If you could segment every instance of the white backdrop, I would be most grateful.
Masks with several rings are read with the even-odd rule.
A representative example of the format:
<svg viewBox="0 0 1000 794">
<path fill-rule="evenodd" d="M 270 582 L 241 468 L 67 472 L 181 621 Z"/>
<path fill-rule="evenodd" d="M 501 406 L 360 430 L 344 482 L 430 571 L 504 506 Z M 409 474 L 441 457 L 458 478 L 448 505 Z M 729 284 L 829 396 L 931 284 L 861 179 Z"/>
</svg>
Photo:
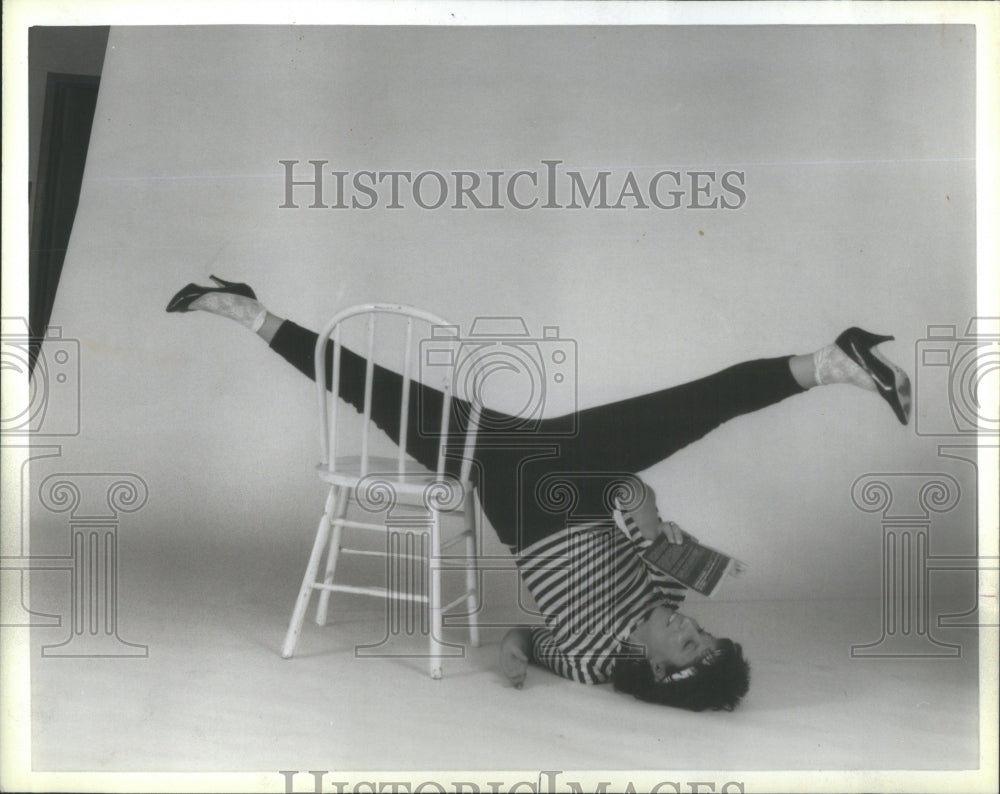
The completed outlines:
<svg viewBox="0 0 1000 794">
<path fill-rule="evenodd" d="M 168 315 L 162 310 L 174 290 L 212 274 L 250 283 L 272 311 L 314 328 L 344 304 L 377 300 L 416 303 L 467 327 L 479 315 L 520 315 L 534 333 L 551 324 L 578 346 L 577 404 L 584 407 L 682 382 L 746 358 L 813 351 L 853 324 L 897 336 L 885 350 L 914 374 L 916 346 L 932 323 L 964 326 L 975 313 L 974 44 L 970 28 L 909 26 L 894 28 L 426 28 L 172 27 L 111 29 L 81 201 L 51 323 L 80 344 L 81 433 L 64 446 L 61 470 L 134 471 L 149 483 L 150 500 L 129 531 L 141 546 L 196 557 L 203 546 L 305 552 L 323 499 L 311 471 L 316 452 L 312 385 L 239 327 L 208 315 Z M 854 388 L 836 387 L 812 392 L 733 423 L 647 472 L 665 515 L 748 562 L 753 574 L 730 594 L 747 600 L 877 596 L 880 586 L 881 525 L 851 504 L 850 485 L 864 472 L 949 472 L 972 492 L 969 471 L 937 456 L 935 440 L 900 427 L 882 400 Z M 299 179 L 308 175 L 308 159 L 328 160 L 327 170 L 540 170 L 544 158 L 584 171 L 658 168 L 744 171 L 747 203 L 739 210 L 467 210 L 309 209 L 309 188 L 296 188 L 299 209 L 279 209 L 284 197 L 283 159 L 300 160 Z M 967 499 L 934 526 L 934 550 L 973 551 L 973 504 Z M 947 394 L 925 394 L 921 410 L 940 412 Z"/>
</svg>

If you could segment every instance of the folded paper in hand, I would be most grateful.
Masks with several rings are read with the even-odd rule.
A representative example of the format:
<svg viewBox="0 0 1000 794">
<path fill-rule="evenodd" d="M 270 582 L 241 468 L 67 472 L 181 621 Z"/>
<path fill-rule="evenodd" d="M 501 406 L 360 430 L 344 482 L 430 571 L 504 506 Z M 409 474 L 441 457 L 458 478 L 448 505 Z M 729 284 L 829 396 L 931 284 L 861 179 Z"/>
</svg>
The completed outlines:
<svg viewBox="0 0 1000 794">
<path fill-rule="evenodd" d="M 679 544 L 670 542 L 665 535 L 659 535 L 643 553 L 643 557 L 653 566 L 697 592 L 710 597 L 727 574 L 738 578 L 745 572 L 746 566 L 743 562 L 709 547 L 703 545 L 686 535 L 683 543 Z"/>
</svg>

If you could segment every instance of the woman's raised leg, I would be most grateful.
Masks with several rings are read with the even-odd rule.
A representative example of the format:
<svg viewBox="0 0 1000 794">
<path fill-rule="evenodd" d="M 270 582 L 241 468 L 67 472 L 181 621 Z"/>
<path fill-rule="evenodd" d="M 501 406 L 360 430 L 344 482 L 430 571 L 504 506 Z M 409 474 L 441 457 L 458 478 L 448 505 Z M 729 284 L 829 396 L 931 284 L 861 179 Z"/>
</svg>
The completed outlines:
<svg viewBox="0 0 1000 794">
<path fill-rule="evenodd" d="M 886 341 L 889 337 L 876 337 L 858 329 L 849 329 L 833 343 L 812 354 L 746 361 L 695 381 L 578 412 L 576 436 L 561 442 L 563 464 L 572 459 L 579 470 L 602 470 L 634 473 L 650 467 L 737 416 L 756 411 L 821 384 L 846 383 L 881 394 L 904 425 L 908 420 L 910 408 L 910 383 L 904 371 L 865 344 L 875 340 Z"/>
<path fill-rule="evenodd" d="M 269 312 L 248 286 L 214 279 L 223 286 L 208 289 L 191 283 L 171 298 L 167 312 L 204 311 L 230 319 L 255 332 L 275 351 L 310 379 L 315 379 L 314 351 L 318 338 L 317 334 Z M 411 379 L 406 451 L 431 470 L 437 468 L 444 396 L 442 392 Z M 400 444 L 403 375 L 375 364 L 373 372 L 371 419 L 396 444 Z M 366 360 L 349 349 L 341 346 L 339 396 L 361 413 L 364 409 Z M 447 448 L 456 452 L 446 462 L 446 472 L 456 475 L 461 467 L 461 451 L 464 447 L 466 418 L 470 413 L 468 404 L 453 396 Z M 327 349 L 327 389 L 332 385 L 332 344 Z"/>
</svg>

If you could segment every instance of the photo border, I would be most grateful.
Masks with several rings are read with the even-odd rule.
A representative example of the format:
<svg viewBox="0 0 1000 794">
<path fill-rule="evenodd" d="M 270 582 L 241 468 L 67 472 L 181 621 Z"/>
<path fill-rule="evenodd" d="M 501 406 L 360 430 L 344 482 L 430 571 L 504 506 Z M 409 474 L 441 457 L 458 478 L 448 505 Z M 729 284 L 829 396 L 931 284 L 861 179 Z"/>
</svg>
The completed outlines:
<svg viewBox="0 0 1000 794">
<path fill-rule="evenodd" d="M 575 2 L 292 2 L 173 2 L 153 1 L 65 3 L 42 0 L 11 0 L 3 6 L 3 316 L 27 316 L 27 216 L 24 187 L 28 183 L 27 96 L 27 30 L 34 25 L 212 25 L 216 24 L 489 25 L 773 25 L 967 24 L 976 26 L 976 137 L 977 183 L 978 315 L 998 317 L 996 220 L 999 216 L 997 142 L 1000 138 L 1000 4 L 971 2 L 761 2 L 757 3 Z M 3 627 L 0 672 L 4 706 L 0 735 L 0 789 L 24 791 L 284 791 L 284 779 L 278 770 L 244 774 L 160 773 L 39 773 L 31 770 L 29 628 Z M 728 781 L 741 781 L 745 791 L 995 791 L 997 771 L 997 628 L 980 629 L 980 769 L 969 771 L 902 770 L 758 772 L 675 770 L 670 773 L 675 781 L 716 781 L 716 792 Z M 329 778 L 389 785 L 402 780 L 479 783 L 505 781 L 503 791 L 521 781 L 545 784 L 546 770 L 531 770 L 364 773 L 332 773 Z M 997 539 L 988 529 L 997 525 L 997 449 L 979 447 L 980 555 L 997 556 Z M 611 791 L 630 782 L 637 791 L 663 781 L 663 773 L 559 771 L 560 780 L 577 780 L 585 789 L 612 780 Z M 3 528 L 21 527 L 19 453 L 5 448 L 3 463 Z M 997 572 L 982 572 L 980 606 L 996 624 Z M 27 380 L 4 374 L 2 399 L 14 401 L 27 395 Z M 296 790 L 310 790 L 311 784 L 300 772 Z"/>
</svg>

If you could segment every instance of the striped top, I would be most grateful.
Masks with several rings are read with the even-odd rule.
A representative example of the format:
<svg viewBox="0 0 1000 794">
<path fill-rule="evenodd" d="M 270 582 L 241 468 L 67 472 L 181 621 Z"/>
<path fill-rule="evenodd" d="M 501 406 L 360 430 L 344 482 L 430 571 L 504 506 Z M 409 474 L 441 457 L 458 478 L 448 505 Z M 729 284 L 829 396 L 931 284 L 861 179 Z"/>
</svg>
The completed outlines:
<svg viewBox="0 0 1000 794">
<path fill-rule="evenodd" d="M 626 641 L 632 632 L 657 606 L 664 605 L 676 610 L 685 597 L 685 586 L 645 563 L 640 553 L 651 544 L 640 532 L 631 516 L 616 511 L 607 521 L 564 529 L 541 540 L 521 551 L 516 560 L 521 577 L 537 604 L 546 624 L 532 628 L 533 658 L 560 675 L 584 683 L 601 683 L 610 680 L 616 658 L 629 650 Z"/>
</svg>

